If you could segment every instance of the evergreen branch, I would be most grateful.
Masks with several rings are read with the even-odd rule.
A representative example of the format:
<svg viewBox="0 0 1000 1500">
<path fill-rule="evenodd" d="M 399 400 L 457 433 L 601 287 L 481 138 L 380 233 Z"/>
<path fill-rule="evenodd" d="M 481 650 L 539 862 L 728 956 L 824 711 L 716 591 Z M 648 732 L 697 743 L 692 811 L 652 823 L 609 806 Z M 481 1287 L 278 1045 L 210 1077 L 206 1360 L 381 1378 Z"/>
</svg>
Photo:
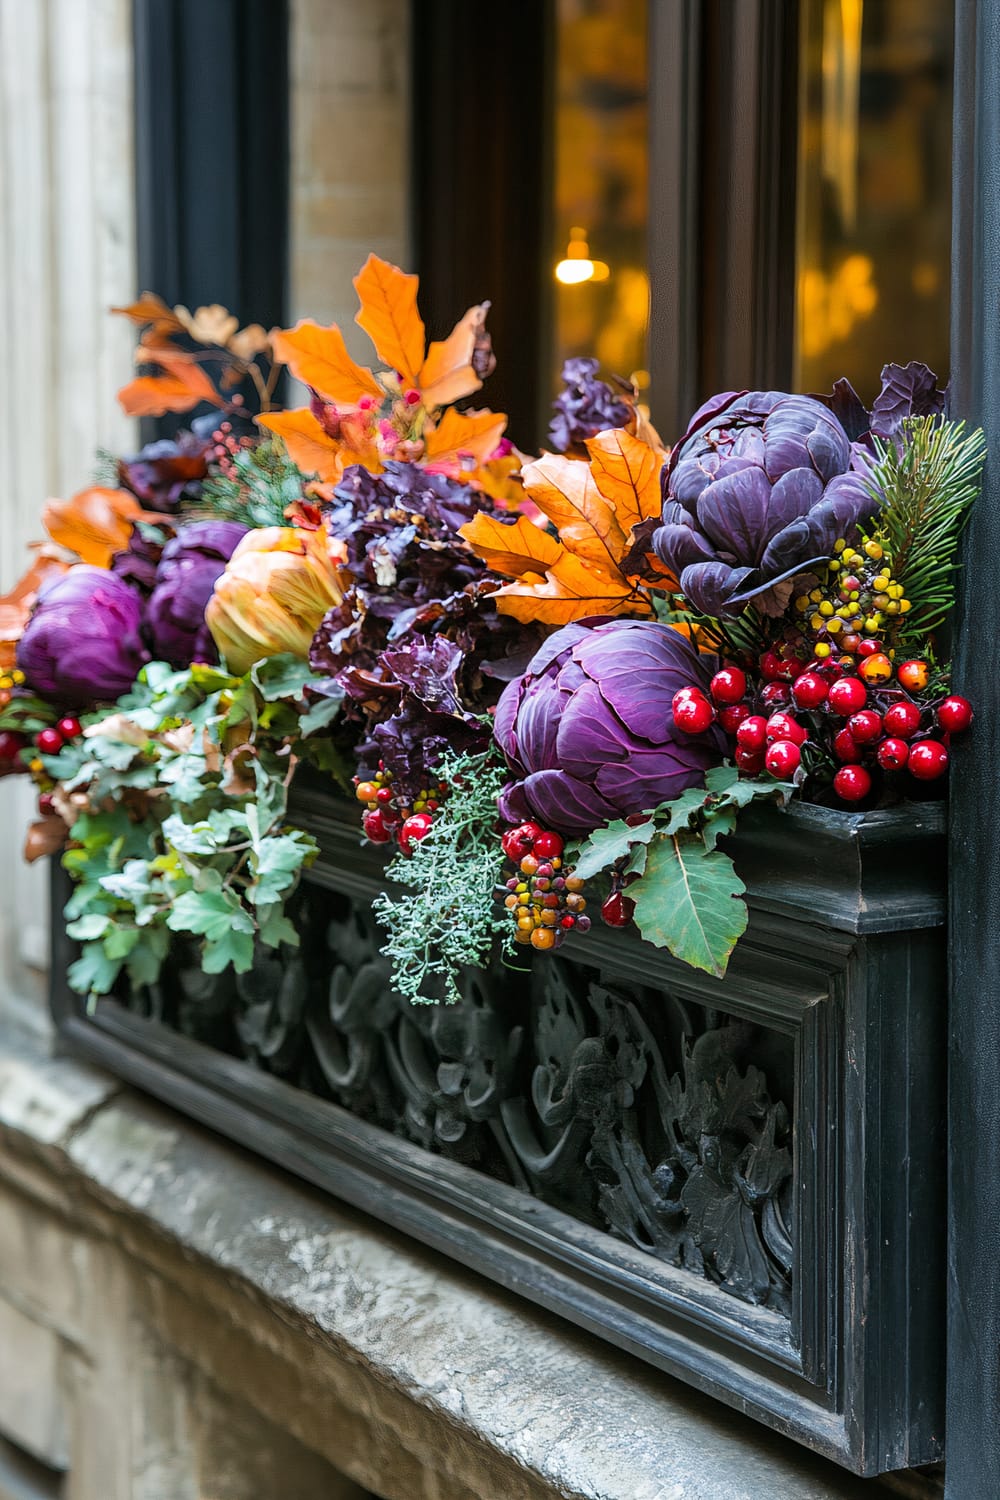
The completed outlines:
<svg viewBox="0 0 1000 1500">
<path fill-rule="evenodd" d="M 964 422 L 943 422 L 935 416 L 906 420 L 901 443 L 876 441 L 876 460 L 865 481 L 880 503 L 876 534 L 892 562 L 893 576 L 903 587 L 912 607 L 904 623 L 907 635 L 925 638 L 943 623 L 954 603 L 957 546 L 970 509 L 980 490 L 987 445 L 981 429 L 968 434 Z"/>
</svg>

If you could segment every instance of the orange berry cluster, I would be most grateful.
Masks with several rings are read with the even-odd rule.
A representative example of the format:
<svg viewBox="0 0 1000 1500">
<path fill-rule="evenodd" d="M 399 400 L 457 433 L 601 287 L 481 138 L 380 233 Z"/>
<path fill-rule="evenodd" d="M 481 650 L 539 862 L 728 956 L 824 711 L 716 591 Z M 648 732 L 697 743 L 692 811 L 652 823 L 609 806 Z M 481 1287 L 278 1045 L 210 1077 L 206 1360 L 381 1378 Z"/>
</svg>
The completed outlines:
<svg viewBox="0 0 1000 1500">
<path fill-rule="evenodd" d="M 496 899 L 502 902 L 515 921 L 515 941 L 543 951 L 558 948 L 569 931 L 587 932 L 592 924 L 585 912 L 587 903 L 582 894 L 585 882 L 565 868 L 562 859 L 563 841 L 560 835 L 529 822 L 508 830 L 502 838 L 503 851 L 516 866 L 516 871 L 496 892 Z"/>
<path fill-rule="evenodd" d="M 362 821 L 366 838 L 374 844 L 384 844 L 394 839 L 405 853 L 410 853 L 412 842 L 424 838 L 433 824 L 433 815 L 450 791 L 447 782 L 440 781 L 431 786 L 420 789 L 411 803 L 393 787 L 393 773 L 380 761 L 378 771 L 369 779 L 354 778 L 355 796 L 366 808 Z"/>
</svg>

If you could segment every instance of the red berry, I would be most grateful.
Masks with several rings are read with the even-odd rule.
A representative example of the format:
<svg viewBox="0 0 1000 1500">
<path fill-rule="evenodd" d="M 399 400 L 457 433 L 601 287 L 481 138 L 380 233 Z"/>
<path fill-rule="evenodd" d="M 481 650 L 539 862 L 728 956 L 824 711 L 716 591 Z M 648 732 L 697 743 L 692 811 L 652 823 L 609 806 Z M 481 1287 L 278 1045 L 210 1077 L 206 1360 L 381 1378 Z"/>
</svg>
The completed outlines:
<svg viewBox="0 0 1000 1500">
<path fill-rule="evenodd" d="M 833 742 L 833 751 L 836 758 L 840 761 L 846 763 L 858 762 L 861 757 L 859 747 L 846 726 L 836 733 Z"/>
<path fill-rule="evenodd" d="M 847 729 L 854 741 L 860 745 L 868 744 L 878 738 L 883 733 L 883 720 L 881 715 L 874 710 L 866 709 L 851 716 L 847 722 Z"/>
<path fill-rule="evenodd" d="M 768 742 L 787 740 L 800 745 L 808 738 L 808 732 L 790 713 L 779 711 L 770 716 L 766 724 L 766 737 Z"/>
<path fill-rule="evenodd" d="M 894 736 L 909 739 L 919 728 L 922 716 L 920 708 L 914 703 L 909 701 L 901 701 L 893 704 L 886 710 L 883 720 L 884 729 Z"/>
<path fill-rule="evenodd" d="M 705 698 L 697 698 L 691 697 L 676 704 L 673 709 L 673 721 L 675 726 L 683 732 L 692 735 L 702 733 L 709 728 L 715 717 L 714 710 Z"/>
<path fill-rule="evenodd" d="M 790 740 L 777 740 L 768 747 L 765 760 L 766 769 L 773 775 L 779 778 L 791 776 L 800 767 L 801 753 L 798 745 Z"/>
<path fill-rule="evenodd" d="M 725 732 L 730 735 L 734 735 L 742 722 L 750 716 L 749 707 L 744 703 L 730 704 L 719 710 L 718 721 Z"/>
<path fill-rule="evenodd" d="M 961 733 L 968 729 L 972 721 L 973 711 L 971 703 L 962 696 L 952 695 L 945 699 L 937 708 L 937 717 L 939 725 L 946 731 L 952 733 Z"/>
<path fill-rule="evenodd" d="M 917 779 L 929 781 L 940 778 L 947 770 L 949 762 L 948 750 L 938 741 L 929 739 L 919 741 L 910 747 L 908 766 L 910 771 Z"/>
<path fill-rule="evenodd" d="M 877 748 L 876 757 L 879 765 L 885 770 L 898 770 L 906 764 L 909 756 L 910 747 L 906 740 L 896 737 L 891 737 L 883 740 Z"/>
<path fill-rule="evenodd" d="M 35 744 L 41 753 L 54 755 L 63 748 L 64 740 L 57 728 L 47 728 L 40 731 L 35 738 Z"/>
<path fill-rule="evenodd" d="M 45 816 L 49 816 L 55 812 L 55 802 L 52 792 L 42 792 L 38 798 L 38 810 L 40 815 Z"/>
<path fill-rule="evenodd" d="M 747 681 L 745 673 L 737 667 L 726 666 L 712 677 L 709 688 L 711 696 L 716 704 L 725 705 L 738 703 L 745 696 L 747 689 Z"/>
<path fill-rule="evenodd" d="M 738 769 L 748 775 L 758 775 L 764 768 L 765 760 L 763 749 L 751 749 L 737 746 L 734 758 Z"/>
<path fill-rule="evenodd" d="M 831 710 L 838 715 L 846 718 L 859 712 L 867 702 L 867 690 L 864 683 L 858 677 L 844 677 L 831 684 L 827 701 Z"/>
<path fill-rule="evenodd" d="M 58 732 L 63 736 L 64 740 L 70 740 L 79 736 L 82 731 L 82 727 L 78 719 L 70 715 L 59 720 L 57 726 Z"/>
<path fill-rule="evenodd" d="M 633 900 L 620 892 L 613 892 L 604 902 L 601 908 L 602 918 L 607 925 L 614 927 L 624 927 L 632 920 L 635 904 Z"/>
<path fill-rule="evenodd" d="M 394 790 L 389 786 L 380 786 L 376 792 L 375 796 L 375 800 L 379 805 L 384 806 L 392 801 L 394 796 Z"/>
<path fill-rule="evenodd" d="M 797 706 L 802 709 L 816 708 L 826 700 L 829 692 L 829 683 L 815 671 L 805 671 L 795 682 L 792 687 L 792 696 Z"/>
<path fill-rule="evenodd" d="M 13 762 L 26 743 L 25 737 L 15 731 L 3 730 L 0 734 L 0 762 Z"/>
<path fill-rule="evenodd" d="M 791 690 L 785 682 L 771 681 L 766 684 L 761 693 L 761 702 L 764 707 L 771 708 L 787 705 L 791 702 Z"/>
<path fill-rule="evenodd" d="M 539 837 L 543 831 L 537 823 L 527 822 L 507 830 L 501 840 L 501 845 L 506 856 L 516 863 L 531 851 L 535 839 Z"/>
<path fill-rule="evenodd" d="M 560 919 L 559 926 L 564 929 L 572 929 L 576 924 L 576 918 L 570 914 L 566 914 Z"/>
<path fill-rule="evenodd" d="M 854 648 L 856 654 L 862 657 L 866 657 L 882 653 L 884 648 L 882 642 L 872 639 L 864 638 L 858 640 L 857 644 Z"/>
<path fill-rule="evenodd" d="M 405 819 L 397 836 L 397 841 L 402 851 L 409 855 L 412 851 L 412 843 L 421 841 L 430 831 L 433 824 L 433 818 L 428 813 L 416 813 Z"/>
<path fill-rule="evenodd" d="M 790 657 L 785 664 L 785 668 L 784 677 L 794 683 L 802 675 L 810 668 L 810 662 L 803 658 L 797 657 Z"/>
<path fill-rule="evenodd" d="M 845 653 L 852 654 L 860 654 L 861 647 L 864 643 L 863 638 L 858 635 L 854 632 L 848 632 L 840 637 L 840 644 Z"/>
<path fill-rule="evenodd" d="M 759 660 L 759 666 L 760 672 L 766 682 L 771 682 L 779 678 L 783 671 L 784 663 L 774 652 L 769 651 L 762 654 Z"/>
<path fill-rule="evenodd" d="M 834 777 L 833 786 L 834 791 L 844 802 L 855 802 L 862 800 L 871 791 L 871 777 L 866 769 L 859 765 L 849 764 L 841 767 Z"/>
<path fill-rule="evenodd" d="M 390 840 L 391 834 L 384 821 L 380 810 L 370 810 L 363 815 L 362 822 L 364 834 L 370 842 L 377 844 L 385 843 Z"/>
<path fill-rule="evenodd" d="M 688 685 L 678 690 L 673 696 L 671 702 L 672 709 L 674 709 L 681 703 L 692 700 L 701 701 L 705 701 L 705 695 L 701 688 L 693 685 Z"/>
<path fill-rule="evenodd" d="M 920 692 L 926 687 L 929 680 L 929 667 L 925 661 L 918 659 L 903 662 L 897 670 L 897 676 L 900 683 L 908 692 Z"/>
<path fill-rule="evenodd" d="M 766 740 L 766 730 L 767 720 L 761 715 L 750 715 L 741 722 L 736 731 L 735 737 L 738 746 L 744 750 L 753 751 L 763 750 Z"/>
<path fill-rule="evenodd" d="M 532 853 L 541 860 L 551 860 L 561 856 L 564 846 L 564 841 L 561 836 L 554 832 L 544 830 L 534 839 L 532 846 Z"/>
</svg>

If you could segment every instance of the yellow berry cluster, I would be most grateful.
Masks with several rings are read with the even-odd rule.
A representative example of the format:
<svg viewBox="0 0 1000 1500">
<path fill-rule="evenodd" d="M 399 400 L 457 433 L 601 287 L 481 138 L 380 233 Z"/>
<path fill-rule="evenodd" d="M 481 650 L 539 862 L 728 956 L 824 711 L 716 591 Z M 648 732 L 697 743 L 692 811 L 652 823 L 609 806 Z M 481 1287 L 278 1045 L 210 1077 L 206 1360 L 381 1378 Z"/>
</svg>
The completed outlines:
<svg viewBox="0 0 1000 1500">
<path fill-rule="evenodd" d="M 10 702 L 13 688 L 22 686 L 25 681 L 25 674 L 17 668 L 0 676 L 0 707 L 4 707 Z"/>
<path fill-rule="evenodd" d="M 379 770 L 368 780 L 355 782 L 355 795 L 358 801 L 366 805 L 370 812 L 389 806 L 393 807 L 404 820 L 413 813 L 435 812 L 449 791 L 448 783 L 442 781 L 430 787 L 421 788 L 411 804 L 397 801 L 392 789 L 393 773 L 380 764 Z"/>
<path fill-rule="evenodd" d="M 854 654 L 860 642 L 890 628 L 893 621 L 908 612 L 911 606 L 903 587 L 892 575 L 890 561 L 881 542 L 876 539 L 866 540 L 858 550 L 839 538 L 834 547 L 834 555 L 828 564 L 826 581 L 795 597 L 792 605 L 814 637 L 814 655 L 821 660 L 835 653 Z"/>
<path fill-rule="evenodd" d="M 587 902 L 582 894 L 585 882 L 574 874 L 560 875 L 563 863 L 559 855 L 543 861 L 533 855 L 527 855 L 518 862 L 518 875 L 509 879 L 501 893 L 505 906 L 516 922 L 515 941 L 544 951 L 558 947 L 566 933 L 575 928 L 585 932 L 591 923 L 584 915 Z"/>
</svg>

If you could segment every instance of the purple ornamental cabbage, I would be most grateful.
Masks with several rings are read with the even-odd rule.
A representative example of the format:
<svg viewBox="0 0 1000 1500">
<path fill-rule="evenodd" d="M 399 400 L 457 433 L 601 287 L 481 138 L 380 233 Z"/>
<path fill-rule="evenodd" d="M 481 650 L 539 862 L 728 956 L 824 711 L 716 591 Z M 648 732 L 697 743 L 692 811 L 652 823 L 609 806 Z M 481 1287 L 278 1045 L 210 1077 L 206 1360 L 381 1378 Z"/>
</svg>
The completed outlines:
<svg viewBox="0 0 1000 1500">
<path fill-rule="evenodd" d="M 155 584 L 147 604 L 145 628 L 154 656 L 178 668 L 188 667 L 193 661 L 217 662 L 218 652 L 205 621 L 205 609 L 212 595 L 215 583 L 248 528 L 239 523 L 216 520 L 203 520 L 186 525 L 164 548 L 156 572 Z"/>
<path fill-rule="evenodd" d="M 43 588 L 17 648 L 17 662 L 31 688 L 42 697 L 76 705 L 113 701 L 129 688 L 149 656 L 140 634 L 143 605 L 141 595 L 109 570 L 80 563 Z"/>
<path fill-rule="evenodd" d="M 632 417 L 632 407 L 607 384 L 596 377 L 598 361 L 592 358 L 573 358 L 564 363 L 562 373 L 564 389 L 553 403 L 555 413 L 549 429 L 549 441 L 558 453 L 581 448 L 586 440 L 602 431 L 625 426 Z"/>
<path fill-rule="evenodd" d="M 721 760 L 726 746 L 720 732 L 714 728 L 704 735 L 688 736 L 674 727 L 670 702 L 677 690 L 694 683 L 707 692 L 708 674 L 687 638 L 673 628 L 655 622 L 615 619 L 567 625 L 552 635 L 533 658 L 526 673 L 506 687 L 495 713 L 494 736 L 519 780 L 500 796 L 500 816 L 512 824 L 532 818 L 567 835 L 585 834 L 608 821 L 649 810 L 702 780 L 707 769 Z"/>
<path fill-rule="evenodd" d="M 697 610 L 712 616 L 736 616 L 752 601 L 765 613 L 780 613 L 787 601 L 775 587 L 830 556 L 835 543 L 878 508 L 859 472 L 851 472 L 852 462 L 863 468 L 864 460 L 835 415 L 817 399 L 778 392 L 725 392 L 700 407 L 665 468 L 662 523 L 651 539 L 656 554 L 677 576 L 686 599 Z"/>
</svg>

